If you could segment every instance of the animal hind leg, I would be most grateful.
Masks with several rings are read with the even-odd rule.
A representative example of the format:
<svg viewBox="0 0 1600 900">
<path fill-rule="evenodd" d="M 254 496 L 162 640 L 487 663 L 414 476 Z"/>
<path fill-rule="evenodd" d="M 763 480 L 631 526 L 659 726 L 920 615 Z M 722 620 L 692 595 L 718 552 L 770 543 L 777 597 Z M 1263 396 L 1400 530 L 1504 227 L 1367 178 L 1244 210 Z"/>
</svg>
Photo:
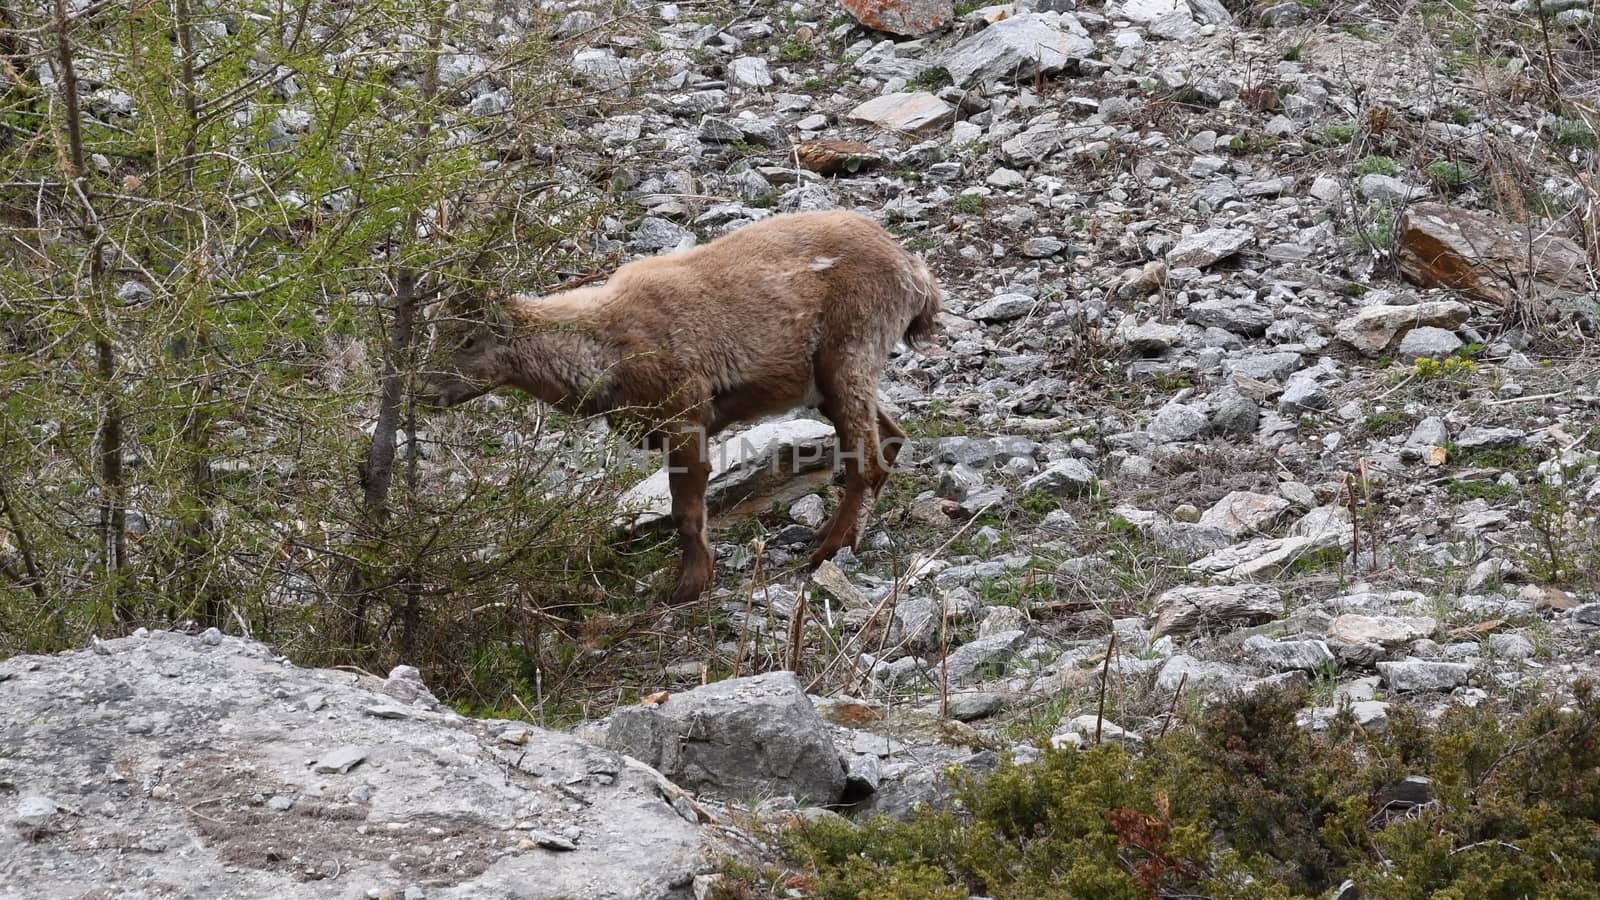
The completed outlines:
<svg viewBox="0 0 1600 900">
<path fill-rule="evenodd" d="M 880 408 L 876 412 L 881 467 L 870 487 L 874 500 L 880 494 L 897 461 L 898 455 L 907 438 L 906 431 L 892 418 Z"/>
<path fill-rule="evenodd" d="M 845 491 L 834 513 L 820 531 L 819 545 L 810 558 L 811 565 L 816 566 L 830 558 L 842 547 L 855 545 L 859 537 L 860 521 L 864 511 L 863 503 L 873 484 L 882 482 L 883 462 L 880 458 L 875 398 L 872 393 L 848 389 L 851 383 L 845 382 L 835 391 L 824 390 L 823 412 L 836 425 L 838 458 L 843 462 L 846 474 Z"/>
</svg>

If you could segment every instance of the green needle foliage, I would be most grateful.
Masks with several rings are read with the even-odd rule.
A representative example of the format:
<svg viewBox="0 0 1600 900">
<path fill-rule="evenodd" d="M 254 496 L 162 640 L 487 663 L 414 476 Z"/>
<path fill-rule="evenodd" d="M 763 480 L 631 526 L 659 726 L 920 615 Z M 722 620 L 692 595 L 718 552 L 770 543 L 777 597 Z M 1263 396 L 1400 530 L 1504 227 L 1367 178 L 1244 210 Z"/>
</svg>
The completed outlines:
<svg viewBox="0 0 1600 900">
<path fill-rule="evenodd" d="M 7 72 L 0 84 L 0 442 L 0 655 L 79 646 L 88 636 L 191 621 L 269 640 L 306 661 L 380 667 L 400 661 L 419 663 L 450 696 L 502 708 L 551 662 L 545 637 L 598 602 L 595 571 L 607 567 L 609 501 L 623 485 L 608 474 L 562 482 L 551 454 L 521 453 L 484 463 L 507 428 L 531 429 L 527 405 L 513 401 L 492 412 L 418 413 L 407 388 L 425 358 L 434 316 L 475 312 L 492 290 L 535 289 L 564 252 L 562 240 L 595 219 L 605 199 L 580 187 L 555 190 L 531 152 L 571 90 L 546 69 L 538 38 L 498 42 L 442 0 L 376 0 L 353 5 L 291 0 L 239 8 L 179 0 L 144 3 L 9 5 L 0 44 Z M 470 104 L 480 86 L 498 91 L 503 103 Z M 464 57 L 454 47 L 496 46 L 494 57 Z"/>
<path fill-rule="evenodd" d="M 1231 701 L 1209 710 L 1193 730 L 1169 733 L 1135 754 L 1108 743 L 1084 751 L 1046 748 L 1033 763 L 1003 763 L 988 776 L 955 773 L 955 797 L 898 822 L 881 818 L 859 825 L 837 817 L 793 826 L 779 836 L 795 864 L 791 873 L 763 876 L 730 866 L 730 886 L 750 897 L 758 885 L 783 883 L 830 900 L 994 897 L 998 900 L 1161 897 L 1318 898 L 1351 879 L 1365 898 L 1592 898 L 1600 867 L 1600 699 L 1584 684 L 1568 708 L 1549 701 L 1517 713 L 1489 704 L 1454 707 L 1434 724 L 1396 707 L 1383 734 L 1364 733 L 1344 714 L 1320 735 L 1295 724 L 1303 695 L 1268 693 Z M 1416 774 L 1431 780 L 1423 795 L 1396 793 L 1393 786 Z"/>
</svg>

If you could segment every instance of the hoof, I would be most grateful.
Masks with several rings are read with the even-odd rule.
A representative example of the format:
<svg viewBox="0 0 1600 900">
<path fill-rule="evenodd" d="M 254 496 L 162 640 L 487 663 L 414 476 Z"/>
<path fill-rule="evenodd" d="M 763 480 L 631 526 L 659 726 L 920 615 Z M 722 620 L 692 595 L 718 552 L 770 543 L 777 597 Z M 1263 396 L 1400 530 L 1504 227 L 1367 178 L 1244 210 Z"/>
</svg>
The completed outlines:
<svg viewBox="0 0 1600 900">
<path fill-rule="evenodd" d="M 708 584 L 680 583 L 675 589 L 669 601 L 671 606 L 681 606 L 691 604 L 699 600 L 709 588 Z"/>
</svg>

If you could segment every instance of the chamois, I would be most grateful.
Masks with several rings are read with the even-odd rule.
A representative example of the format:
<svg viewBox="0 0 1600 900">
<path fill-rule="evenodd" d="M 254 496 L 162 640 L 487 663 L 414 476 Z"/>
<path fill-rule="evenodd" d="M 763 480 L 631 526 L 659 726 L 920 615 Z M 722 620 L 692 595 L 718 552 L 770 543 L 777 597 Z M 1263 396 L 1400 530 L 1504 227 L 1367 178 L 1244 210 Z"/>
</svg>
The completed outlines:
<svg viewBox="0 0 1600 900">
<path fill-rule="evenodd" d="M 877 383 L 893 348 L 902 341 L 917 349 L 932 335 L 944 293 L 926 264 L 865 214 L 834 210 L 773 215 L 692 249 L 636 260 L 618 268 L 603 285 L 579 287 L 543 296 L 514 295 L 503 305 L 510 331 L 474 326 L 438 371 L 423 375 L 416 395 L 422 404 L 449 407 L 509 385 L 570 415 L 604 415 L 611 424 L 636 426 L 647 449 L 664 451 L 668 467 L 673 521 L 683 547 L 673 604 L 697 599 L 711 584 L 714 560 L 706 535 L 705 491 L 711 466 L 707 441 L 726 427 L 803 407 L 819 409 L 833 424 L 847 477 L 843 497 L 823 528 L 810 562 L 813 568 L 857 541 L 865 494 L 879 495 L 907 435 L 877 404 Z"/>
</svg>

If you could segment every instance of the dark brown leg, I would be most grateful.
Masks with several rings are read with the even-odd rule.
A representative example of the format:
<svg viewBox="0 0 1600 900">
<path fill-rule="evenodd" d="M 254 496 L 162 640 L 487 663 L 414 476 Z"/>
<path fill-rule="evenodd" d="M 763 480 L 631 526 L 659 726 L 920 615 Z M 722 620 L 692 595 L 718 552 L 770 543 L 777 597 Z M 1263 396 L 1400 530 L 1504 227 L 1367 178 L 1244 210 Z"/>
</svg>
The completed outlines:
<svg viewBox="0 0 1600 900">
<path fill-rule="evenodd" d="M 846 470 L 846 482 L 844 494 L 833 515 L 820 531 L 820 544 L 809 559 L 813 568 L 830 558 L 844 546 L 856 546 L 864 500 L 874 483 L 881 483 L 887 475 L 879 455 L 875 400 L 871 394 L 858 391 L 840 390 L 825 398 L 822 410 L 835 425 L 839 451 Z"/>
<path fill-rule="evenodd" d="M 706 534 L 706 513 L 705 494 L 711 465 L 699 431 L 670 435 L 667 455 L 673 522 L 680 537 L 682 561 L 679 579 L 671 601 L 675 606 L 695 601 L 710 587 L 713 573 L 713 556 Z"/>
</svg>

